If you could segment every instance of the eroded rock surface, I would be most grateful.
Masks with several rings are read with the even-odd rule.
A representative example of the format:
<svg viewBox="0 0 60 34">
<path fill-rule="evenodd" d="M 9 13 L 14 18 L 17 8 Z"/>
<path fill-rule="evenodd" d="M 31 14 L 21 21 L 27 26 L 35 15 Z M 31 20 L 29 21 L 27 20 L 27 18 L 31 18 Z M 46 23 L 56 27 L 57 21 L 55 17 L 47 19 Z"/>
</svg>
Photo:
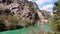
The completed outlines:
<svg viewBox="0 0 60 34">
<path fill-rule="evenodd" d="M 15 17 L 14 20 L 15 18 L 19 21 L 15 24 L 19 27 L 22 26 L 24 27 L 25 26 L 34 25 L 36 23 L 41 24 L 45 24 L 46 21 L 48 24 L 48 21 L 51 15 L 50 12 L 40 10 L 35 2 L 33 2 L 25 0 L 0 0 L 0 14 L 1 18 L 5 18 L 3 19 L 4 21 L 6 26 L 8 26 L 10 29 L 11 27 L 9 27 L 10 26 L 11 21 L 10 23 L 8 19 L 8 18 L 10 14 L 10 18 L 11 16 Z M 16 26 L 15 27 L 12 26 L 14 29 Z M 46 18 L 47 15 L 48 18 Z M 9 25 L 7 25 L 8 23 Z"/>
</svg>

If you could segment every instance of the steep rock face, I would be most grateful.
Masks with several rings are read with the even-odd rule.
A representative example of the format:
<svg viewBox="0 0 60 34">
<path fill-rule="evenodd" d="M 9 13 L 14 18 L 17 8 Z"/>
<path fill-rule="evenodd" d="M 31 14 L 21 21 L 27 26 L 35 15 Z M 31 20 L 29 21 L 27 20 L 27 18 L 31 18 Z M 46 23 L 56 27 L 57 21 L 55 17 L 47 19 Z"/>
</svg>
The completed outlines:
<svg viewBox="0 0 60 34">
<path fill-rule="evenodd" d="M 28 26 L 28 25 L 31 25 L 36 23 L 43 23 L 44 24 L 45 23 L 45 20 L 48 20 L 48 18 L 47 19 L 45 19 L 45 15 L 50 17 L 51 16 L 50 13 L 47 12 L 46 14 L 46 11 L 42 11 L 42 10 L 40 10 L 35 2 L 27 1 L 27 0 L 0 0 L 0 13 L 1 13 L 0 16 L 4 16 L 4 15 L 6 16 L 5 18 L 3 17 L 2 18 L 4 18 L 4 21 L 5 21 L 5 25 L 10 26 L 6 24 L 10 24 L 10 22 L 8 21 L 8 17 L 10 18 L 11 16 L 9 17 L 9 15 L 11 15 L 15 17 L 14 19 L 17 18 L 18 22 L 17 22 L 17 25 L 19 25 L 19 26 Z M 2 13 L 4 13 L 2 14 Z M 3 11 L 3 12 L 2 11 Z M 15 22 L 15 21 L 14 22 Z M 16 25 L 16 24 L 15 24 Z"/>
<path fill-rule="evenodd" d="M 41 12 L 44 17 L 44 19 L 45 19 L 49 20 L 47 19 L 51 18 L 51 13 L 47 11 L 43 10 Z"/>
</svg>

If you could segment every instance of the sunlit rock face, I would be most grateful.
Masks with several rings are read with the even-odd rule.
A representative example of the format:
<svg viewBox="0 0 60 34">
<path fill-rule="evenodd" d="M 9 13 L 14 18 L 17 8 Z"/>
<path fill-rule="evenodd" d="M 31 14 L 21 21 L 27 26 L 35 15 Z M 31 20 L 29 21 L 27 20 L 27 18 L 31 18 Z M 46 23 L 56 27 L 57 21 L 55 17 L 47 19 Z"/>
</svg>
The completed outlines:
<svg viewBox="0 0 60 34">
<path fill-rule="evenodd" d="M 48 22 L 48 18 L 46 18 L 47 15 L 50 18 L 50 16 L 51 16 L 49 12 L 43 11 L 38 8 L 37 4 L 35 2 L 27 1 L 27 0 L 0 0 L 0 10 L 2 10 L 5 11 L 6 9 L 11 10 L 7 12 L 10 12 L 8 13 L 10 15 L 13 14 L 13 16 L 17 17 L 18 20 L 19 20 L 19 21 L 17 25 L 19 25 L 19 26 L 25 26 L 26 24 L 24 22 L 26 22 L 27 21 L 27 23 L 31 25 L 31 24 L 35 24 L 35 23 L 42 23 L 45 24 L 45 21 Z M 11 22 L 8 22 L 8 24 Z M 47 19 L 45 20 L 45 18 Z M 7 24 L 6 22 L 5 24 Z M 10 14 L 9 13 L 10 13 Z M 6 16 L 7 16 L 7 15 Z M 47 21 L 46 20 L 47 20 Z M 8 25 L 7 25 L 8 26 Z"/>
</svg>

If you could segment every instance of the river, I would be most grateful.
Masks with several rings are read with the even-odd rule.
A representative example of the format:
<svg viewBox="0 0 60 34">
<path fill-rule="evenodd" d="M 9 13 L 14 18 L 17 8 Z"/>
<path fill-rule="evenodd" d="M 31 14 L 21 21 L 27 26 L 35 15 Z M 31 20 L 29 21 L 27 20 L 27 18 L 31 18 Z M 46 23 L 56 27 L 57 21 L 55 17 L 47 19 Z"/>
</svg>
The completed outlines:
<svg viewBox="0 0 60 34">
<path fill-rule="evenodd" d="M 25 28 L 14 30 L 7 31 L 3 32 L 0 32 L 0 34 L 34 34 L 32 33 L 37 34 L 39 29 L 44 31 L 49 32 L 51 31 L 51 29 L 47 24 L 39 25 L 36 24 L 36 25 L 28 27 L 29 28 Z"/>
</svg>

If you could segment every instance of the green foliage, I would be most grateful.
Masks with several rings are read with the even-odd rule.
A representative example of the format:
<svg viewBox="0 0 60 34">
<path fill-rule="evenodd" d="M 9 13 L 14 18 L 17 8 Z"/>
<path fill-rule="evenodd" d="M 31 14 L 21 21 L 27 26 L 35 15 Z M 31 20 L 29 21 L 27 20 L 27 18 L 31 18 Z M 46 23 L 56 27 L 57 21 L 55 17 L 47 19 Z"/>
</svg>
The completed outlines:
<svg viewBox="0 0 60 34">
<path fill-rule="evenodd" d="M 28 19 L 24 19 L 23 21 L 22 19 L 22 23 L 26 26 L 30 26 L 31 25 L 31 21 Z"/>
<path fill-rule="evenodd" d="M 0 16 L 0 24 L 1 22 L 2 24 L 3 20 Z"/>
<path fill-rule="evenodd" d="M 49 32 L 45 33 L 48 34 L 53 34 L 55 33 Z"/>
<path fill-rule="evenodd" d="M 35 12 L 35 10 L 32 2 L 28 2 L 29 8 L 30 11 Z"/>
<path fill-rule="evenodd" d="M 56 31 L 60 31 L 60 1 L 59 1 L 55 3 L 55 7 L 54 7 L 56 11 L 53 19 L 54 19 L 53 22 L 56 26 Z"/>
<path fill-rule="evenodd" d="M 8 18 L 9 23 L 10 21 L 10 26 L 16 26 L 18 22 L 17 18 L 14 16 L 9 15 Z"/>
<path fill-rule="evenodd" d="M 55 34 L 58 34 L 60 31 L 60 1 L 57 2 L 55 2 L 55 7 L 53 8 L 54 12 L 53 10 L 54 15 L 51 19 L 50 25 L 52 29 L 54 32 L 59 32 Z"/>
</svg>

